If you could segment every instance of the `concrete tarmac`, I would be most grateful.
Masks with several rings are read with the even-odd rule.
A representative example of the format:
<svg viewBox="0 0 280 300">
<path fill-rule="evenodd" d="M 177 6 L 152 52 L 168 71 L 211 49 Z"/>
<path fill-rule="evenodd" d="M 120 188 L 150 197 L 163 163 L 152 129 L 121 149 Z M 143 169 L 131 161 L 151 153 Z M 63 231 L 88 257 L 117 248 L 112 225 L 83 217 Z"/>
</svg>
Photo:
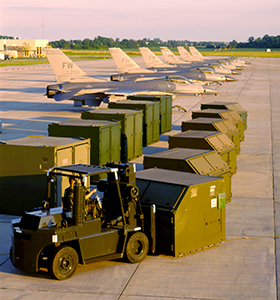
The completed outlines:
<svg viewBox="0 0 280 300">
<path fill-rule="evenodd" d="M 0 215 L 0 299 L 68 299 L 136 300 L 213 299 L 279 299 L 280 245 L 279 241 L 280 231 L 280 105 L 280 58 L 245 58 L 252 63 L 241 76 L 236 76 L 237 82 L 225 83 L 217 88 L 221 93 L 217 96 L 211 95 L 204 98 L 191 96 L 177 97 L 173 102 L 185 108 L 187 112 L 174 108 L 172 116 L 173 124 L 173 132 L 162 135 L 159 142 L 143 149 L 144 155 L 168 149 L 168 135 L 180 132 L 181 121 L 191 119 L 191 110 L 199 110 L 201 102 L 224 101 L 239 102 L 244 109 L 248 111 L 248 127 L 245 133 L 245 141 L 241 143 L 241 153 L 237 158 L 237 172 L 232 179 L 232 201 L 226 205 L 226 241 L 210 248 L 179 258 L 175 258 L 163 255 L 154 256 L 148 255 L 144 261 L 138 264 L 131 264 L 120 261 L 111 261 L 99 262 L 84 266 L 79 265 L 73 277 L 64 281 L 54 280 L 43 270 L 35 274 L 26 273 L 14 268 L 8 258 L 11 243 L 10 236 L 10 221 L 14 216 Z M 46 85 L 54 82 L 54 75 L 49 65 L 0 68 L 0 118 L 3 127 L 0 136 L 0 142 L 32 135 L 47 135 L 48 124 L 73 118 L 79 118 L 81 111 L 91 108 L 75 108 L 72 101 L 57 102 L 44 96 Z M 78 64 L 86 73 L 106 75 L 116 72 L 113 60 L 79 62 Z M 135 160 L 139 171 L 142 167 L 142 157 Z M 142 58 L 135 58 L 136 63 L 142 63 Z"/>
</svg>

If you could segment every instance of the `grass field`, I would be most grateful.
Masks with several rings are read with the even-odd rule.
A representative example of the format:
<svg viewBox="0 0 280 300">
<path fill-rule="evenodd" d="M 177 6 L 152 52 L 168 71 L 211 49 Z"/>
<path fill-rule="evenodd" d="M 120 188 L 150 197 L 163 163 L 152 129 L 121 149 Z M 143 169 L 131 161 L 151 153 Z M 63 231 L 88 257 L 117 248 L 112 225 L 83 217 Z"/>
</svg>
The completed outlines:
<svg viewBox="0 0 280 300">
<path fill-rule="evenodd" d="M 248 49 L 240 51 L 238 50 L 231 50 L 211 51 L 201 49 L 203 50 L 199 50 L 203 55 L 208 56 L 223 56 L 227 57 L 231 56 L 242 57 L 275 57 L 280 58 L 280 52 L 278 49 L 270 51 L 272 52 L 267 52 L 263 49 Z M 71 50 L 62 50 L 68 57 L 74 61 L 85 60 L 92 60 L 107 59 L 111 58 L 110 52 L 105 50 L 101 51 Z M 49 62 L 46 58 L 19 58 L 11 61 L 0 61 L 0 67 L 13 66 L 29 65 L 38 64 L 44 64 Z M 136 50 L 128 50 L 124 52 L 126 52 L 128 56 L 132 57 L 136 56 L 140 56 L 140 52 Z M 157 55 L 161 55 L 161 51 L 152 51 Z M 179 55 L 179 52 L 174 51 L 175 55 Z"/>
</svg>

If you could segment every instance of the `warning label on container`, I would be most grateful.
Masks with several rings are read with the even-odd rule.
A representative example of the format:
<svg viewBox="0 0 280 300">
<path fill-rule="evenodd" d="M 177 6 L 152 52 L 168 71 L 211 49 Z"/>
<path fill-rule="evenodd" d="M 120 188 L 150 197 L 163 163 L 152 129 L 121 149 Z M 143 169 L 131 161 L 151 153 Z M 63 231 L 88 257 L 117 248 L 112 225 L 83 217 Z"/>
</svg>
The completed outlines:
<svg viewBox="0 0 280 300">
<path fill-rule="evenodd" d="M 211 208 L 213 208 L 217 207 L 217 198 L 213 198 L 212 200 L 211 198 Z"/>
</svg>

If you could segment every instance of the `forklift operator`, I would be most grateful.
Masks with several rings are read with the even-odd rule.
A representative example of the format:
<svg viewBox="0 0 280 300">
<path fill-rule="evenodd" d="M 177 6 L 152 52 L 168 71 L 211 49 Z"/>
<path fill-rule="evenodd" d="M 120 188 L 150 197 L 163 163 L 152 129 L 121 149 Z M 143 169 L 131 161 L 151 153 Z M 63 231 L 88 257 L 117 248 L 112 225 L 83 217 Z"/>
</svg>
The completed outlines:
<svg viewBox="0 0 280 300">
<path fill-rule="evenodd" d="M 65 189 L 63 199 L 63 206 L 64 210 L 71 211 L 73 210 L 73 206 L 74 190 L 74 186 L 76 182 L 74 177 L 70 176 L 69 179 L 69 187 Z M 88 200 L 96 191 L 96 189 L 94 189 L 85 195 L 85 200 Z"/>
</svg>

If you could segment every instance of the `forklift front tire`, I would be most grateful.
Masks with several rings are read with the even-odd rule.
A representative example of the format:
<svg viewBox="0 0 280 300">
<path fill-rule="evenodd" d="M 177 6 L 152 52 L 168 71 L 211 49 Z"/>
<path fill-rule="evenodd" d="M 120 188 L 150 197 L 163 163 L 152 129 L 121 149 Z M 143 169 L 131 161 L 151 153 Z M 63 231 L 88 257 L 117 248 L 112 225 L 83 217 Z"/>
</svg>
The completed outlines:
<svg viewBox="0 0 280 300">
<path fill-rule="evenodd" d="M 62 280 L 70 278 L 74 273 L 76 269 L 78 262 L 78 257 L 77 253 L 72 247 L 64 245 L 57 248 L 51 257 L 49 265 L 49 272 L 53 278 L 60 280 Z"/>
<path fill-rule="evenodd" d="M 142 232 L 135 232 L 129 239 L 127 243 L 126 250 L 126 257 L 130 263 L 138 263 L 142 261 L 146 256 L 148 252 L 149 244 L 149 242 L 147 236 Z"/>
</svg>

